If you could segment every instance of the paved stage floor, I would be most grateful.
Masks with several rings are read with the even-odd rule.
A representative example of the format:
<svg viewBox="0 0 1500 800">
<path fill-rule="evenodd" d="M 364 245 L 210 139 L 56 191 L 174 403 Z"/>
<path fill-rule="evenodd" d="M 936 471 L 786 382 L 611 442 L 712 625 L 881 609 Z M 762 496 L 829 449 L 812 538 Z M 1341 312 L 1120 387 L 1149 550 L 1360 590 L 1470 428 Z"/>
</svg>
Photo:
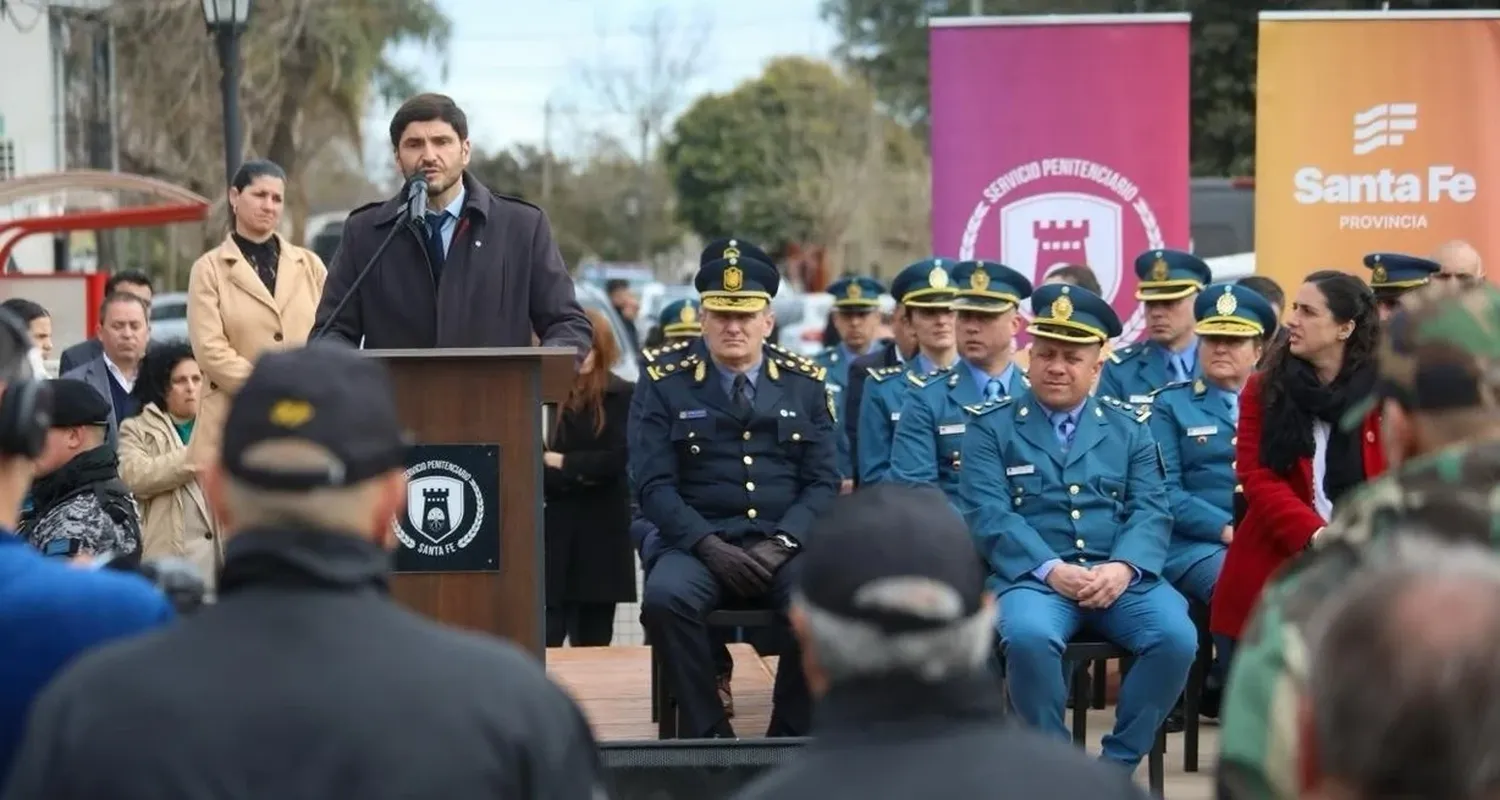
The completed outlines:
<svg viewBox="0 0 1500 800">
<path fill-rule="evenodd" d="M 578 701 L 600 741 L 656 739 L 656 727 L 650 715 L 650 647 L 631 645 L 602 648 L 556 648 L 547 650 L 547 673 Z M 733 689 L 737 715 L 731 722 L 741 737 L 763 736 L 769 721 L 776 658 L 759 658 L 749 644 L 729 645 L 735 663 Z M 1183 770 L 1182 734 L 1173 734 L 1167 738 L 1165 797 L 1171 800 L 1213 800 L 1213 775 L 1219 749 L 1218 728 L 1205 722 L 1200 733 L 1200 772 L 1188 773 Z M 1100 739 L 1113 726 L 1113 708 L 1088 712 L 1089 752 L 1098 753 Z M 1143 763 L 1136 776 L 1141 785 L 1146 786 L 1146 769 Z"/>
</svg>

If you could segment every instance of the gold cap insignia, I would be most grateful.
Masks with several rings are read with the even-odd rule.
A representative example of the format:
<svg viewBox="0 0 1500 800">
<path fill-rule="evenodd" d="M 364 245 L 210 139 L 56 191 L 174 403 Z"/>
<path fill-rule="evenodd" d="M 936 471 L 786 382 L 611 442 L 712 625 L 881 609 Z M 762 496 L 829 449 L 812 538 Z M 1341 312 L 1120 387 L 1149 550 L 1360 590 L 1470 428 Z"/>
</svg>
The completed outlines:
<svg viewBox="0 0 1500 800">
<path fill-rule="evenodd" d="M 271 423 L 279 427 L 288 428 L 297 428 L 311 420 L 314 415 L 314 410 L 311 404 L 305 401 L 292 399 L 284 399 L 278 401 L 271 407 L 268 418 Z"/>
<path fill-rule="evenodd" d="M 1051 305 L 1049 314 L 1052 319 L 1059 321 L 1066 321 L 1070 319 L 1074 312 L 1074 306 L 1070 298 L 1065 294 L 1056 299 Z"/>
<path fill-rule="evenodd" d="M 970 278 L 970 285 L 973 290 L 978 291 L 985 291 L 990 284 L 990 278 L 986 271 L 982 268 L 976 268 Z"/>
<path fill-rule="evenodd" d="M 929 284 L 932 288 L 946 288 L 949 283 L 949 277 L 947 271 L 940 266 L 935 266 L 928 276 Z"/>
<path fill-rule="evenodd" d="M 738 247 L 738 242 L 734 239 L 730 239 L 727 243 L 723 253 L 723 258 L 728 259 L 734 259 L 740 257 L 741 253 Z"/>
<path fill-rule="evenodd" d="M 697 311 L 691 303 L 684 303 L 679 315 L 679 322 L 686 324 L 691 324 L 695 322 L 697 318 Z"/>
<path fill-rule="evenodd" d="M 741 269 L 735 266 L 731 266 L 724 271 L 723 278 L 723 285 L 725 290 L 732 292 L 739 291 L 743 286 L 743 273 Z"/>
<path fill-rule="evenodd" d="M 1226 286 L 1223 293 L 1216 302 L 1215 307 L 1218 314 L 1222 316 L 1228 316 L 1232 315 L 1236 312 L 1238 305 L 1237 300 L 1233 294 L 1230 286 Z"/>
<path fill-rule="evenodd" d="M 1158 282 L 1166 281 L 1170 275 L 1169 267 L 1166 261 L 1159 255 L 1151 267 L 1150 280 Z"/>
<path fill-rule="evenodd" d="M 1388 282 L 1388 274 L 1386 268 L 1382 265 L 1377 264 L 1373 269 L 1372 279 L 1372 283 L 1380 284 Z"/>
<path fill-rule="evenodd" d="M 862 287 L 857 281 L 851 281 L 847 286 L 846 294 L 848 299 L 854 300 L 862 298 Z"/>
</svg>

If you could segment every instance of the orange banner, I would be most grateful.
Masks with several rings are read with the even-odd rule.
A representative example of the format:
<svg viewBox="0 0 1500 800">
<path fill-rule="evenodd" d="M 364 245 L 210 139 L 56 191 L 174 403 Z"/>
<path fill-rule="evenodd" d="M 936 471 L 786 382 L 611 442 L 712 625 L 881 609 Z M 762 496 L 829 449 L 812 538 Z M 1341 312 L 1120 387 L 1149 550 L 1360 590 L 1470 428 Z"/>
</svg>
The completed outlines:
<svg viewBox="0 0 1500 800">
<path fill-rule="evenodd" d="M 1472 243 L 1486 259 L 1491 280 L 1500 272 L 1500 103 L 1500 12 L 1391 12 L 1383 13 L 1262 13 L 1260 17 L 1257 86 L 1256 204 L 1256 272 L 1276 279 L 1291 293 L 1305 275 L 1318 268 L 1339 268 L 1368 278 L 1362 256 L 1377 251 L 1427 255 L 1447 240 L 1462 239 Z"/>
</svg>

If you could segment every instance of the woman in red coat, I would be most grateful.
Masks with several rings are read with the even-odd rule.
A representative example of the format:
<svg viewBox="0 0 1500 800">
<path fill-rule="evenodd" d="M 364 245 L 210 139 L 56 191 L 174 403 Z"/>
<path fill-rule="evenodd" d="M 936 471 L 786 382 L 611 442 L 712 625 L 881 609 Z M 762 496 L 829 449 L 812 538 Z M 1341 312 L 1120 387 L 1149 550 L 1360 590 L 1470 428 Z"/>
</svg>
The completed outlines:
<svg viewBox="0 0 1500 800">
<path fill-rule="evenodd" d="M 1211 632 L 1237 641 L 1269 577 L 1283 564 L 1303 552 L 1332 515 L 1333 506 L 1344 493 L 1385 469 L 1377 414 L 1373 411 L 1357 432 L 1342 432 L 1339 422 L 1346 411 L 1373 391 L 1379 323 L 1375 299 L 1365 282 L 1349 274 L 1330 270 L 1311 273 L 1297 291 L 1286 323 L 1287 337 L 1272 350 L 1262 371 L 1250 378 L 1242 393 L 1236 445 L 1236 475 L 1244 494 L 1245 514 L 1234 531 L 1212 601 Z"/>
</svg>

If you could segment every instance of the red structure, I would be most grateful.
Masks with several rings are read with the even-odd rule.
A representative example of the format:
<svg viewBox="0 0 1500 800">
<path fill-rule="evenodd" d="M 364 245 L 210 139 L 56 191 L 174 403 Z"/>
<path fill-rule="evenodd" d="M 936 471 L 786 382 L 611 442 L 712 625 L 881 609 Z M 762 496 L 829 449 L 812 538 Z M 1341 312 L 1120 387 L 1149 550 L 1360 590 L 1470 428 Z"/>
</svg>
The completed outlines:
<svg viewBox="0 0 1500 800">
<path fill-rule="evenodd" d="M 101 192 L 139 192 L 166 202 L 112 210 L 69 211 L 60 215 L 23 218 L 0 223 L 0 265 L 8 265 L 10 253 L 18 241 L 32 234 L 154 226 L 207 219 L 211 203 L 207 199 L 191 191 L 167 182 L 143 176 L 103 171 L 78 170 L 28 176 L 0 182 L 0 206 L 71 190 L 83 190 Z"/>
<path fill-rule="evenodd" d="M 1079 221 L 1038 221 L 1033 223 L 1033 234 L 1036 241 L 1036 279 L 1041 282 L 1055 266 L 1067 264 L 1091 264 L 1085 247 L 1090 231 L 1090 225 L 1087 220 Z"/>
</svg>

